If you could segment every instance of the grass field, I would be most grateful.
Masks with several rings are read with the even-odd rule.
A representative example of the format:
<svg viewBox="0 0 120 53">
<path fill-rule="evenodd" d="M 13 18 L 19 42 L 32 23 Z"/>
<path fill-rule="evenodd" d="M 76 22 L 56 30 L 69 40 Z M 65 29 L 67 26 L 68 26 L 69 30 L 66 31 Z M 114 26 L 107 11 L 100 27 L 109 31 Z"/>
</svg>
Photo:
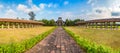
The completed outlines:
<svg viewBox="0 0 120 53">
<path fill-rule="evenodd" d="M 108 30 L 94 29 L 89 29 L 77 27 L 66 27 L 66 29 L 68 29 L 81 37 L 82 37 L 96 43 L 99 45 L 100 44 L 111 47 L 116 50 L 120 49 L 120 30 Z"/>
<path fill-rule="evenodd" d="M 19 42 L 24 40 L 29 39 L 38 35 L 49 30 L 53 28 L 54 27 L 50 27 L 40 26 L 42 27 L 32 28 L 27 28 L 13 29 L 0 29 L 0 44 L 5 44 L 13 42 Z"/>
</svg>

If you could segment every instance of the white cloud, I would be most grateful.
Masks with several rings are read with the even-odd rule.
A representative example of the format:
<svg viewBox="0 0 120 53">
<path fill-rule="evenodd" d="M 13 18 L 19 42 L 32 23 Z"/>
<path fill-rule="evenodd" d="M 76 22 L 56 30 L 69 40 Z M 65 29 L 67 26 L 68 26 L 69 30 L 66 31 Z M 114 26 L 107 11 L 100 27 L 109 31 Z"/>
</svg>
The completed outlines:
<svg viewBox="0 0 120 53">
<path fill-rule="evenodd" d="M 29 13 L 27 12 L 31 11 L 26 5 L 20 4 L 17 6 L 17 9 L 26 13 Z"/>
<path fill-rule="evenodd" d="M 111 6 L 109 8 L 112 10 L 110 11 L 118 12 L 119 11 L 120 13 L 120 0 L 113 0 L 115 1 L 111 1 L 109 5 Z"/>
<path fill-rule="evenodd" d="M 99 1 L 97 0 L 88 0 L 87 4 L 91 4 L 89 5 L 93 6 Z"/>
<path fill-rule="evenodd" d="M 54 8 L 58 7 L 58 4 L 57 4 L 50 3 L 46 6 L 50 8 L 53 7 Z"/>
<path fill-rule="evenodd" d="M 35 5 L 34 5 L 31 7 L 32 11 L 36 11 L 34 12 L 39 11 L 40 11 L 40 8 Z"/>
<path fill-rule="evenodd" d="M 0 5 L 0 9 L 4 8 L 3 7 L 3 5 Z"/>
<path fill-rule="evenodd" d="M 88 15 L 89 19 L 100 19 L 107 18 L 111 18 L 112 16 L 111 17 L 111 12 L 108 8 L 104 7 L 95 7 L 97 8 L 93 8 L 92 12 L 86 14 L 87 17 Z"/>
<path fill-rule="evenodd" d="M 53 6 L 52 2 L 51 4 L 50 2 L 48 5 L 49 8 Z"/>
<path fill-rule="evenodd" d="M 53 7 L 56 8 L 58 7 L 58 4 L 54 4 Z"/>
<path fill-rule="evenodd" d="M 68 19 L 75 19 L 74 16 L 75 16 L 74 13 L 70 12 L 61 12 L 60 17 L 64 18 L 63 19 L 63 20 Z"/>
<path fill-rule="evenodd" d="M 103 19 L 103 18 L 114 18 L 114 16 L 112 16 L 112 12 L 119 13 L 120 12 L 120 3 L 119 2 L 120 2 L 120 0 L 88 0 L 87 4 L 90 4 L 92 6 L 92 9 L 93 11 L 90 12 L 89 13 L 86 13 L 86 16 L 89 17 L 90 19 L 101 19 L 102 18 Z M 96 12 L 97 9 L 99 12 Z M 100 3 L 102 3 L 101 5 Z M 120 17 L 119 15 L 118 17 Z M 104 1 L 104 2 L 101 2 Z M 100 12 L 100 13 L 99 13 Z"/>
<path fill-rule="evenodd" d="M 70 3 L 68 1 L 64 1 L 64 5 L 68 5 Z"/>
<path fill-rule="evenodd" d="M 88 0 L 87 4 L 88 3 L 89 5 L 92 1 L 93 0 Z"/>
<path fill-rule="evenodd" d="M 32 0 L 28 0 L 28 3 L 31 7 L 32 5 Z"/>
<path fill-rule="evenodd" d="M 46 6 L 46 4 L 42 3 L 40 4 L 39 5 L 40 9 L 44 9 Z"/>
<path fill-rule="evenodd" d="M 28 6 L 21 4 L 20 3 L 17 7 L 17 10 L 22 11 L 26 13 L 31 12 L 29 11 L 39 12 L 39 11 L 44 9 L 45 8 L 43 4 L 39 5 L 41 6 L 39 7 L 35 5 L 32 5 L 31 8 L 28 8 Z"/>
<path fill-rule="evenodd" d="M 64 17 L 69 17 L 73 15 L 72 12 L 62 12 L 61 16 Z"/>
<path fill-rule="evenodd" d="M 16 14 L 17 15 L 15 11 L 11 9 L 8 9 L 4 15 L 4 17 L 15 18 L 16 18 Z"/>
</svg>

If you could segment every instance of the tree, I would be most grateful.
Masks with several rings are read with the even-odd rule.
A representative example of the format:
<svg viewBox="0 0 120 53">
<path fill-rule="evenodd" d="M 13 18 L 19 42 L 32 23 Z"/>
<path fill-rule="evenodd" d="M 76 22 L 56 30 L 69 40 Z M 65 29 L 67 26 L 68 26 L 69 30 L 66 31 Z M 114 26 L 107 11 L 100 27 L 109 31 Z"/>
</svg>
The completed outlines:
<svg viewBox="0 0 120 53">
<path fill-rule="evenodd" d="M 66 19 L 65 24 L 67 26 L 75 26 L 76 24 L 75 23 L 79 21 L 85 21 L 81 19 L 73 19 L 75 20 Z"/>
<path fill-rule="evenodd" d="M 42 19 L 42 21 L 46 27 L 48 24 L 48 20 L 46 19 Z"/>
<path fill-rule="evenodd" d="M 42 23 L 43 22 L 45 26 L 55 26 L 55 22 L 54 19 L 49 20 L 45 19 L 42 19 Z"/>
<path fill-rule="evenodd" d="M 33 11 L 32 11 L 27 14 L 30 16 L 29 20 L 35 20 L 35 15 Z"/>
<path fill-rule="evenodd" d="M 74 21 L 74 25 L 76 25 L 76 22 L 81 21 L 81 19 L 75 19 Z"/>
<path fill-rule="evenodd" d="M 74 22 L 72 20 L 68 19 L 66 19 L 65 24 L 67 26 L 73 26 L 74 24 Z"/>
<path fill-rule="evenodd" d="M 52 19 L 48 22 L 50 22 L 50 26 L 55 26 L 55 22 L 54 19 Z"/>
<path fill-rule="evenodd" d="M 80 19 L 75 19 L 74 22 L 82 21 Z"/>
<path fill-rule="evenodd" d="M 18 19 L 19 19 L 19 17 L 15 18 Z"/>
</svg>

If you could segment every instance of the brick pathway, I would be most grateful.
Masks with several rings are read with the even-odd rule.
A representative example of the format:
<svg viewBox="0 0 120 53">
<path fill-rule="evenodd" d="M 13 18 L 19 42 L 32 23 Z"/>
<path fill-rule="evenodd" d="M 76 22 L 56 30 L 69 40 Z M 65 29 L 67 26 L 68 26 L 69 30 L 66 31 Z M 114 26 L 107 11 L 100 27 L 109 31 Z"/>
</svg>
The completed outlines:
<svg viewBox="0 0 120 53">
<path fill-rule="evenodd" d="M 64 31 L 62 27 L 58 27 L 55 31 L 48 36 L 40 42 L 34 46 L 34 47 L 24 53 L 86 53 L 82 50 L 84 49 L 81 49 L 69 35 Z"/>
</svg>

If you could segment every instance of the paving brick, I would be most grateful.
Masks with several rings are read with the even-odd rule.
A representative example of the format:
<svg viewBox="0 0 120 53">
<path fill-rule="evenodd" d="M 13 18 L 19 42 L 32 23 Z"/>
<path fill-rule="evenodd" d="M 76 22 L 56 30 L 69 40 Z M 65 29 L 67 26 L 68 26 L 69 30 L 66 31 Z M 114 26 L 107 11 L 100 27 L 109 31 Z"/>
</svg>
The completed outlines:
<svg viewBox="0 0 120 53">
<path fill-rule="evenodd" d="M 74 40 L 68 35 L 62 27 L 58 27 L 57 30 L 56 28 L 54 32 L 53 32 L 40 42 L 29 50 L 24 53 L 86 53 L 82 48 L 81 50 L 80 46 L 78 46 Z"/>
</svg>

